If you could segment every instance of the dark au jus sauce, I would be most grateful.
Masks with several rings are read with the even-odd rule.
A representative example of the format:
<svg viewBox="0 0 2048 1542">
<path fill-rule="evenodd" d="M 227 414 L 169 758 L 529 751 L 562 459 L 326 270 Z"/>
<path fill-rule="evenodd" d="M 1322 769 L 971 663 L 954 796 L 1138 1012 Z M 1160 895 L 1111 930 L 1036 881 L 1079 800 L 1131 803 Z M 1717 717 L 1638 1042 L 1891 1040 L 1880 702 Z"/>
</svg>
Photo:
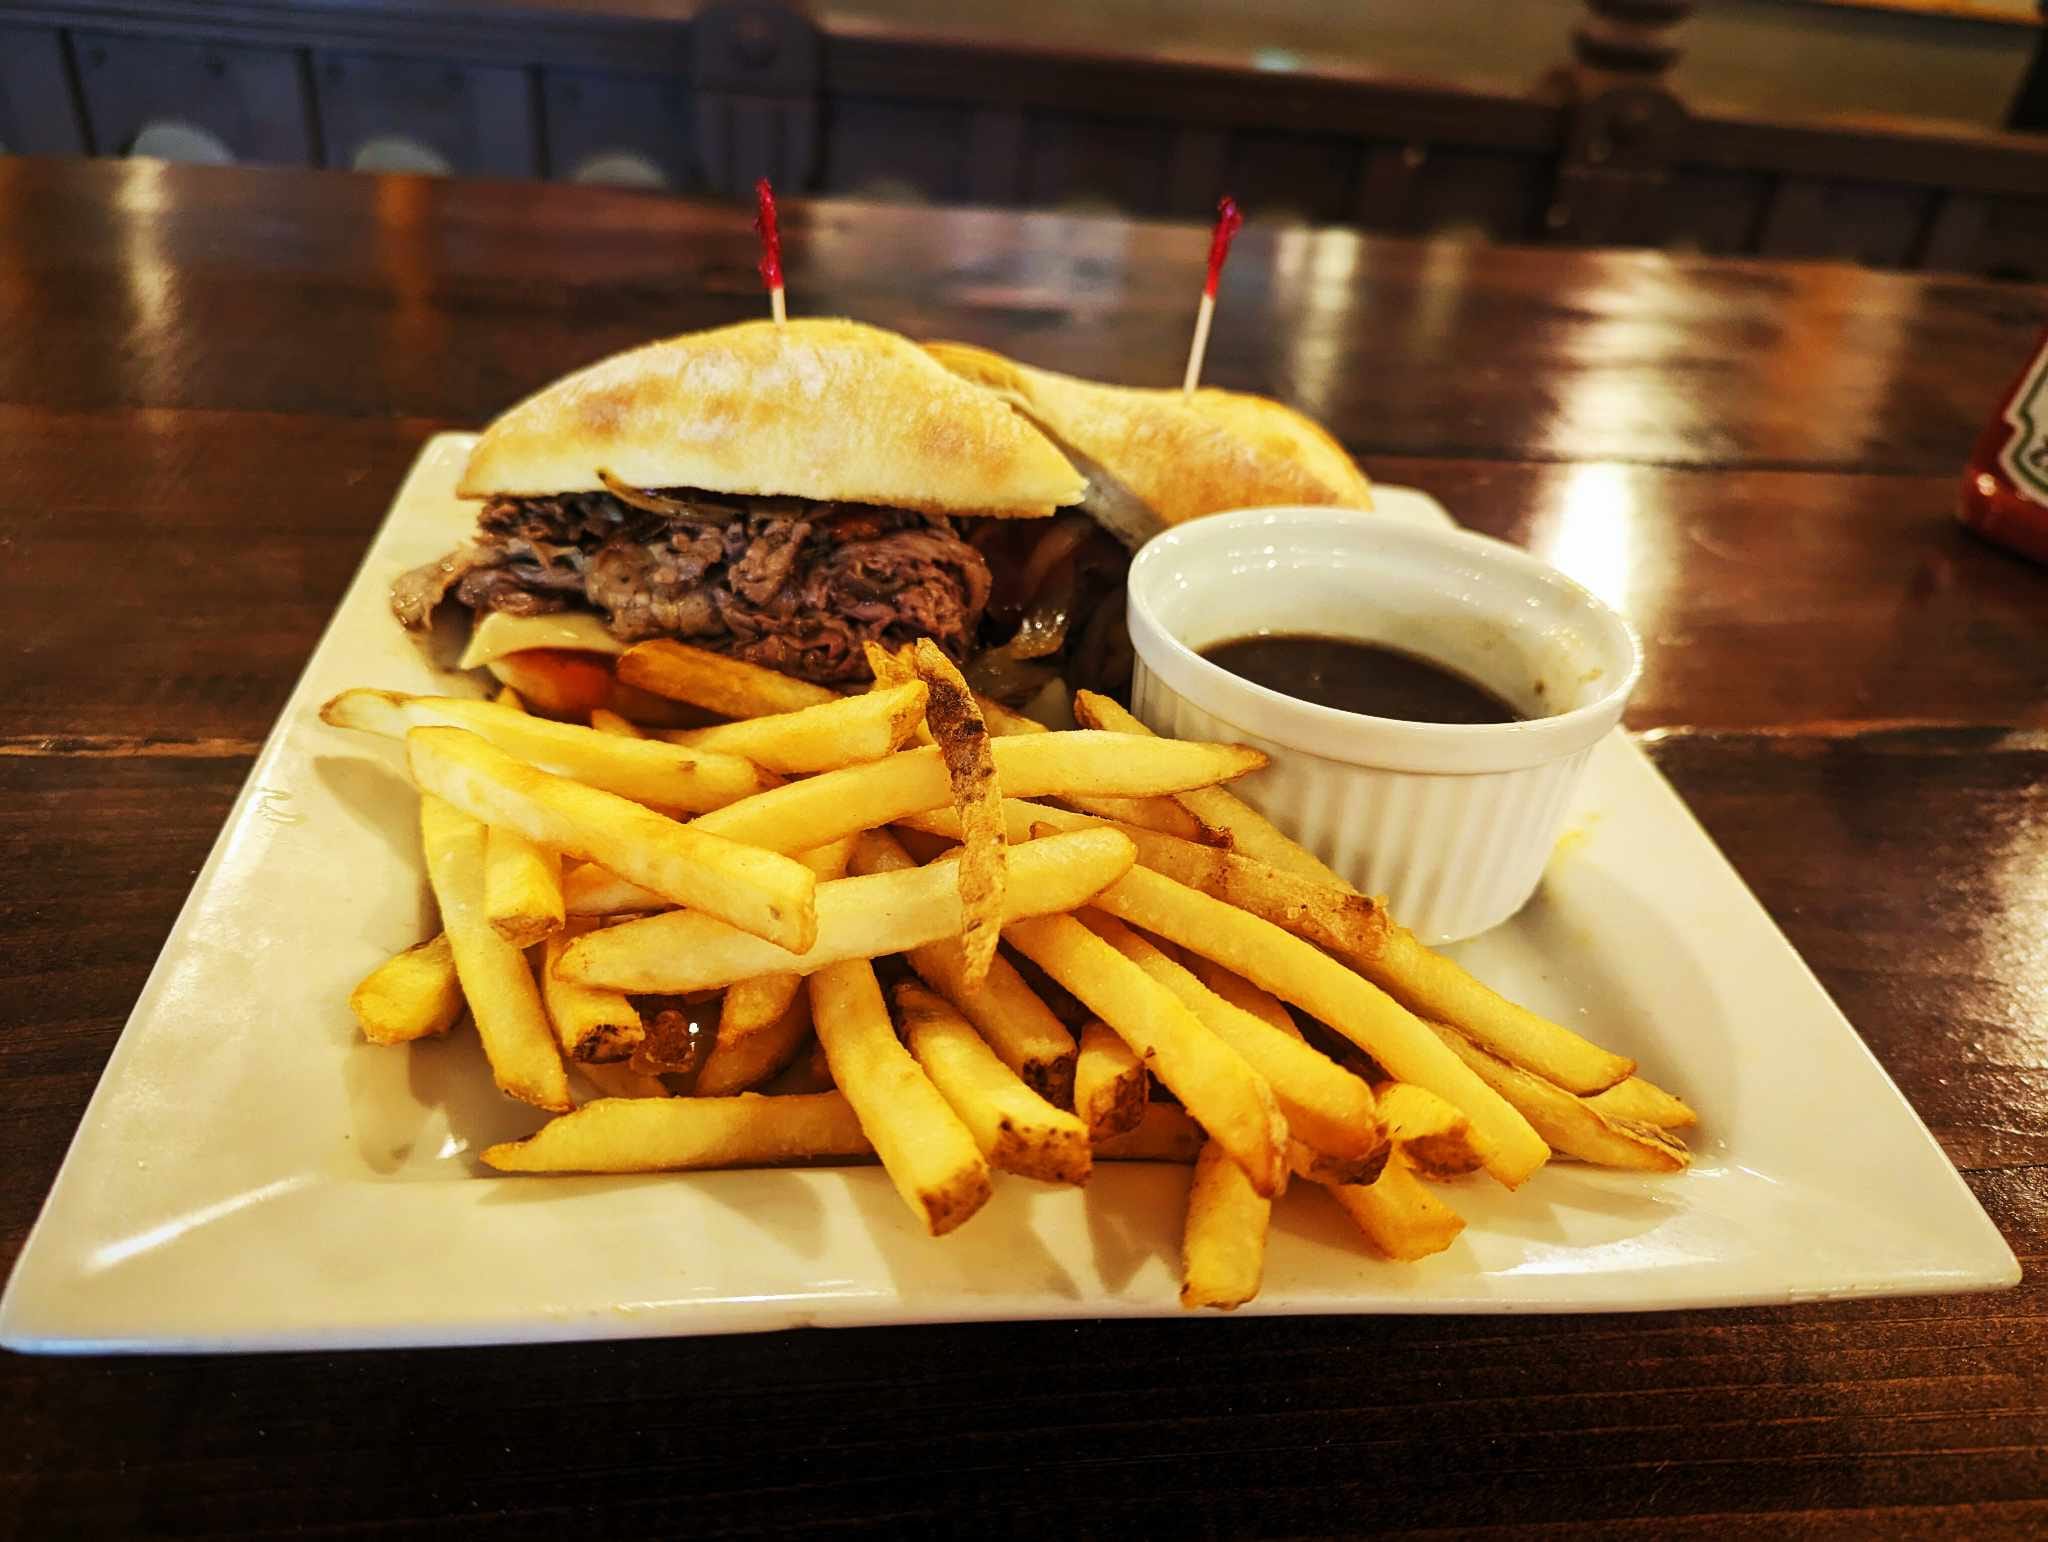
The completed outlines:
<svg viewBox="0 0 2048 1542">
<path fill-rule="evenodd" d="M 1200 650 L 1202 657 L 1241 678 L 1304 701 L 1349 712 L 1413 722 L 1475 725 L 1519 721 L 1524 715 L 1477 681 L 1426 658 L 1389 646 L 1313 634 L 1266 634 L 1225 641 Z"/>
</svg>

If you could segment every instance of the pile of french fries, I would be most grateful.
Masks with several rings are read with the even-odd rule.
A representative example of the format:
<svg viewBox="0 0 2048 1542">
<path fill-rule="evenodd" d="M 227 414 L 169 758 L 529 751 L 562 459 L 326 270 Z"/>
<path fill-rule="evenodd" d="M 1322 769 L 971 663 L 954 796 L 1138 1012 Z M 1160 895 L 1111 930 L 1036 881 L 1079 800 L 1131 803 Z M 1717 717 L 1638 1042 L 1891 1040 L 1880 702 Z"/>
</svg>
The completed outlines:
<svg viewBox="0 0 2048 1542">
<path fill-rule="evenodd" d="M 501 1091 L 555 1116 L 528 1138 L 489 1148 L 484 1161 L 506 1174 L 624 1173 L 875 1160 L 931 1236 L 962 1226 L 992 1197 L 994 1173 L 1080 1186 L 1100 1160 L 1191 1165 L 1182 1256 L 1184 1306 L 1232 1309 L 1258 1292 L 1273 1202 L 1293 1185 L 1330 1196 L 1377 1254 L 1412 1261 L 1447 1249 L 1465 1225 L 1451 1202 L 1459 1180 L 1521 1186 L 1553 1155 L 1652 1173 L 1683 1169 L 1692 1110 L 1617 1054 L 1500 997 L 1409 933 L 1225 787 L 1264 763 L 1251 748 L 1160 739 L 1112 701 L 1079 692 L 1076 731 L 1053 731 L 974 695 L 935 645 L 871 654 L 874 688 L 847 696 L 679 643 L 639 644 L 618 661 L 621 683 L 725 722 L 653 731 L 599 708 L 586 726 L 531 716 L 509 687 L 493 701 L 349 690 L 322 708 L 327 723 L 404 741 L 442 933 L 376 968 L 350 998 L 365 1037 L 388 1046 L 448 1032 L 468 1011 Z"/>
</svg>

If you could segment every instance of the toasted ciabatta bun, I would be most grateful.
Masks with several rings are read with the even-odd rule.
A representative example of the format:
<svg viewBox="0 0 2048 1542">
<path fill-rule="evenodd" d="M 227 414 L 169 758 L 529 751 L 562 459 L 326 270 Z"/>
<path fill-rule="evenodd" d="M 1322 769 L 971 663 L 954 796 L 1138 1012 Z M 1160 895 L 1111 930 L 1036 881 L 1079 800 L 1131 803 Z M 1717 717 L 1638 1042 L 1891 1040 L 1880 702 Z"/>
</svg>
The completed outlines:
<svg viewBox="0 0 2048 1542">
<path fill-rule="evenodd" d="M 909 340 L 884 330 L 842 320 L 793 320 L 783 325 L 760 321 L 677 337 L 619 354 L 560 380 L 506 412 L 482 434 L 458 490 L 463 497 L 539 496 L 604 490 L 600 471 L 637 489 L 688 488 L 738 495 L 771 495 L 883 505 L 934 513 L 1031 516 L 1082 499 L 1084 480 L 1047 439 L 994 397 L 949 373 Z"/>
<path fill-rule="evenodd" d="M 1281 404 L 1225 392 L 1198 392 L 1192 402 L 1177 391 L 1115 387 L 1025 366 L 972 345 L 942 342 L 925 345 L 934 358 L 958 375 L 999 394 L 1044 431 L 1089 479 L 1083 509 L 1132 547 L 1165 528 L 1205 514 L 1243 507 L 1301 504 L 1370 507 L 1368 483 L 1333 439 Z"/>
</svg>

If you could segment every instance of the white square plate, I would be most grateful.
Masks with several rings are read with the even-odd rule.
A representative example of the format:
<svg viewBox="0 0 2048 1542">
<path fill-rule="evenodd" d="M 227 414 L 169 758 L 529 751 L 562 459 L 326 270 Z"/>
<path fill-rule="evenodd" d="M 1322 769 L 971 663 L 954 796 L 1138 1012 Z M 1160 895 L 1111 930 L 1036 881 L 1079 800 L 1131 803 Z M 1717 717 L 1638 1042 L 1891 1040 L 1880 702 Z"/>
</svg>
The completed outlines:
<svg viewBox="0 0 2048 1542">
<path fill-rule="evenodd" d="M 394 748 L 323 727 L 316 706 L 348 685 L 448 691 L 389 616 L 391 577 L 453 545 L 474 518 L 451 494 L 469 440 L 445 434 L 428 445 L 261 755 L 124 1031 L 0 1306 L 0 1343 L 42 1351 L 309 1348 L 508 1342 L 960 1320 L 1177 1314 L 1178 1234 L 1187 1169 L 1103 1164 L 1084 1193 L 1009 1179 L 975 1221 L 942 1242 L 924 1237 L 877 1168 L 552 1180 L 483 1176 L 475 1152 L 534 1127 L 540 1116 L 494 1093 L 472 1033 L 402 1051 L 362 1044 L 344 1002 L 357 977 L 434 926 L 416 847 L 415 803 Z M 1534 903 L 1513 922 L 1456 950 L 1485 981 L 1624 1050 L 1703 1111 L 1694 1169 L 1663 1180 L 1554 1164 L 1517 1195 L 1471 1180 L 1452 1199 L 1472 1224 L 1450 1251 L 1415 1266 L 1370 1257 L 1324 1197 L 1303 1185 L 1278 1206 L 1259 1313 L 1503 1312 L 1649 1309 L 1994 1288 L 2018 1281 L 2016 1260 L 1929 1134 L 1730 867 L 1636 747 L 1618 735 L 1597 752 L 1580 809 Z M 1441 517 L 1425 496 L 1381 489 L 1387 513 Z"/>
</svg>

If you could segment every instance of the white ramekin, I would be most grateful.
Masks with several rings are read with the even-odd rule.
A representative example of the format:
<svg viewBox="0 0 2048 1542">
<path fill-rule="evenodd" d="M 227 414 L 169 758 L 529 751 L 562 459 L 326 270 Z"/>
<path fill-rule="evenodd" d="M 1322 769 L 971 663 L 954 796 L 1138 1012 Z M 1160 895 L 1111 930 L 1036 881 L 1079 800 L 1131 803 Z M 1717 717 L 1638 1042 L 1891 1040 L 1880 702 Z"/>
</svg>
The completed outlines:
<svg viewBox="0 0 2048 1542">
<path fill-rule="evenodd" d="M 1641 668 L 1638 644 L 1629 623 L 1582 586 L 1516 547 L 1469 532 L 1400 523 L 1354 512 L 1302 507 L 1254 509 L 1202 518 L 1165 532 L 1142 548 L 1130 566 L 1128 615 L 1135 651 L 1134 710 L 1154 730 L 1177 737 L 1250 743 L 1268 753 L 1272 764 L 1233 788 L 1364 892 L 1386 896 L 1392 916 L 1431 943 L 1475 935 L 1514 914 L 1535 890 L 1590 751 L 1617 724 Z M 1199 649 L 1263 631 L 1316 633 L 1396 646 L 1439 660 L 1488 686 L 1529 718 L 1484 725 L 1421 724 L 1355 714 L 1305 702 L 1249 682 L 1199 657 Z"/>
</svg>

